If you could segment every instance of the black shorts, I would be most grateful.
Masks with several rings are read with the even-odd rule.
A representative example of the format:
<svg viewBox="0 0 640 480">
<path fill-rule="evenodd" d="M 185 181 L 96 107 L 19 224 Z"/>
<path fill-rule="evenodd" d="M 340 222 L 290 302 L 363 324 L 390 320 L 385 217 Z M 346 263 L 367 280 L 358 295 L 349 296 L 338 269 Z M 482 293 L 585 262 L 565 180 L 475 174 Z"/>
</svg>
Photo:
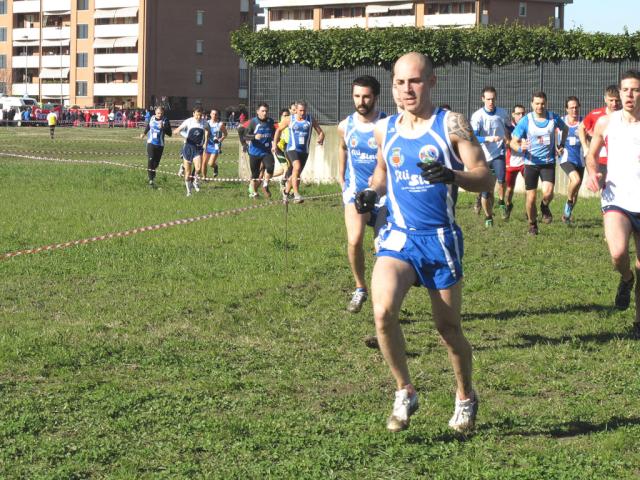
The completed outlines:
<svg viewBox="0 0 640 480">
<path fill-rule="evenodd" d="M 580 179 L 582 180 L 584 173 L 585 168 L 584 167 L 580 167 L 568 161 L 567 162 L 561 163 L 560 166 L 566 175 L 569 176 L 571 172 L 575 172 L 574 171 L 578 173 Z"/>
<path fill-rule="evenodd" d="M 260 175 L 260 169 L 261 165 L 264 165 L 264 168 L 267 174 L 272 175 L 274 174 L 275 161 L 273 155 L 269 153 L 263 156 L 255 156 L 249 155 L 249 160 L 251 172 L 251 179 L 258 179 Z"/>
<path fill-rule="evenodd" d="M 525 181 L 525 190 L 536 190 L 538 187 L 538 181 L 539 179 L 545 182 L 555 183 L 555 163 L 544 165 L 525 165 L 523 174 Z"/>
<path fill-rule="evenodd" d="M 305 166 L 308 159 L 309 153 L 307 152 L 301 152 L 294 150 L 287 150 L 285 153 L 286 157 L 292 165 L 295 161 L 299 161 L 301 164 L 300 170 L 304 169 Z"/>
</svg>

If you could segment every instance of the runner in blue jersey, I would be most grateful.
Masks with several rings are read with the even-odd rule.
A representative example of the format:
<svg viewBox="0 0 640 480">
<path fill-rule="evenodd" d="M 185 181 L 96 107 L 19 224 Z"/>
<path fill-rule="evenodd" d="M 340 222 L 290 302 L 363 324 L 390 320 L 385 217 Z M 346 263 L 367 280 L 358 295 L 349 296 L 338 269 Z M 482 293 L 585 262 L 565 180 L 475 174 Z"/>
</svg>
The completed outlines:
<svg viewBox="0 0 640 480">
<path fill-rule="evenodd" d="M 506 219 L 506 207 L 504 199 L 505 195 L 506 160 L 505 143 L 511 137 L 507 127 L 510 123 L 510 116 L 506 110 L 496 106 L 497 94 L 495 87 L 487 86 L 482 89 L 482 100 L 484 105 L 472 115 L 470 122 L 476 136 L 481 145 L 489 166 L 496 176 L 498 187 L 498 205 L 502 213 L 502 218 Z M 493 227 L 494 192 L 481 192 L 481 205 L 485 215 L 485 227 Z"/>
<path fill-rule="evenodd" d="M 272 149 L 274 143 L 275 123 L 273 119 L 268 117 L 269 107 L 266 103 L 261 103 L 256 110 L 256 116 L 250 120 L 245 132 L 244 137 L 248 144 L 248 150 L 251 173 L 251 179 L 249 185 L 249 196 L 255 199 L 258 195 L 256 189 L 260 182 L 261 166 L 264 170 L 262 181 L 262 189 L 266 198 L 271 198 L 271 194 L 269 188 L 269 180 L 274 173 L 275 161 Z"/>
<path fill-rule="evenodd" d="M 175 134 L 185 134 L 185 140 L 182 151 L 183 167 L 185 183 L 187 191 L 187 196 L 191 196 L 193 188 L 197 193 L 199 190 L 199 179 L 198 175 L 201 170 L 201 164 L 204 146 L 208 140 L 208 129 L 205 121 L 203 117 L 203 111 L 202 107 L 198 106 L 194 108 L 192 117 L 186 120 L 178 127 L 174 131 Z M 195 173 L 192 172 L 195 168 Z"/>
<path fill-rule="evenodd" d="M 516 126 L 512 134 L 511 147 L 514 151 L 519 149 L 526 152 L 524 173 L 526 194 L 526 208 L 529 224 L 529 234 L 538 235 L 537 212 L 536 208 L 538 180 L 542 179 L 542 200 L 540 206 L 543 223 L 551 223 L 552 215 L 549 205 L 553 198 L 555 181 L 555 156 L 562 157 L 568 132 L 568 128 L 562 119 L 556 114 L 546 110 L 547 97 L 544 92 L 537 92 L 533 94 L 531 104 L 532 112 L 526 115 Z M 560 142 L 556 145 L 556 129 L 561 131 Z"/>
<path fill-rule="evenodd" d="M 580 101 L 576 96 L 571 96 L 566 99 L 565 103 L 566 115 L 562 118 L 568 128 L 568 132 L 564 152 L 558 159 L 560 166 L 569 179 L 569 183 L 567 187 L 567 200 L 565 204 L 562 219 L 565 224 L 571 223 L 573 210 L 578 199 L 578 193 L 581 186 L 585 168 L 584 156 L 588 150 L 587 146 L 581 144 L 579 130 L 582 120 L 580 116 Z M 558 138 L 558 142 L 561 142 L 561 138 Z"/>
<path fill-rule="evenodd" d="M 164 107 L 160 106 L 155 109 L 155 115 L 151 117 L 145 127 L 144 131 L 139 138 L 146 138 L 148 163 L 147 169 L 148 175 L 148 182 L 151 187 L 156 188 L 155 180 L 156 171 L 160 163 L 164 148 L 164 139 L 165 135 L 172 136 L 172 131 L 170 121 L 164 116 Z"/>
<path fill-rule="evenodd" d="M 324 133 L 316 120 L 307 113 L 307 105 L 305 101 L 300 100 L 296 102 L 296 113 L 280 123 L 276 132 L 272 149 L 274 154 L 282 132 L 285 128 L 289 128 L 289 141 L 286 148 L 285 154 L 292 165 L 291 174 L 287 176 L 288 178 L 284 193 L 286 201 L 292 190 L 294 194 L 294 203 L 301 203 L 304 201 L 299 191 L 300 176 L 308 159 L 312 130 L 315 130 L 318 136 L 317 141 L 318 145 L 322 145 L 324 141 Z"/>
<path fill-rule="evenodd" d="M 410 415 L 418 408 L 418 396 L 410 378 L 406 357 L 404 337 L 399 322 L 399 313 L 405 296 L 413 285 L 426 286 L 431 301 L 433 321 L 448 350 L 457 382 L 455 412 L 448 425 L 456 431 L 467 431 L 473 428 L 478 406 L 478 398 L 473 389 L 471 376 L 472 364 L 471 346 L 462 333 L 460 313 L 463 245 L 461 232 L 455 221 L 454 203 L 455 189 L 459 186 L 471 192 L 491 191 L 495 185 L 495 178 L 488 169 L 481 147 L 463 115 L 434 107 L 429 96 L 436 81 L 431 61 L 423 55 L 414 52 L 402 56 L 393 67 L 393 83 L 402 102 L 403 112 L 377 122 L 374 133 L 378 147 L 378 163 L 369 189 L 357 193 L 355 204 L 360 213 L 371 211 L 380 195 L 387 194 L 388 223 L 378 236 L 378 252 L 371 281 L 373 308 L 379 345 L 397 385 L 393 410 L 386 426 L 391 432 L 408 428 Z"/>
<path fill-rule="evenodd" d="M 208 131 L 208 140 L 205 148 L 202 165 L 202 176 L 205 180 L 207 176 L 207 167 L 213 168 L 214 178 L 218 176 L 218 165 L 217 160 L 222 151 L 222 144 L 228 134 L 225 123 L 221 121 L 220 112 L 216 109 L 212 109 L 210 112 L 210 117 L 207 123 Z"/>
<path fill-rule="evenodd" d="M 385 207 L 361 215 L 356 211 L 354 203 L 356 193 L 368 187 L 377 163 L 377 146 L 373 132 L 375 122 L 386 116 L 375 109 L 381 86 L 376 78 L 369 76 L 361 76 L 352 81 L 352 96 L 356 111 L 339 124 L 338 129 L 340 144 L 338 153 L 339 161 L 339 172 L 338 179 L 343 191 L 344 215 L 347 234 L 347 253 L 356 286 L 347 310 L 353 313 L 359 312 L 368 295 L 365 277 L 365 261 L 363 243 L 366 225 L 374 226 L 374 238 L 387 217 Z"/>
</svg>

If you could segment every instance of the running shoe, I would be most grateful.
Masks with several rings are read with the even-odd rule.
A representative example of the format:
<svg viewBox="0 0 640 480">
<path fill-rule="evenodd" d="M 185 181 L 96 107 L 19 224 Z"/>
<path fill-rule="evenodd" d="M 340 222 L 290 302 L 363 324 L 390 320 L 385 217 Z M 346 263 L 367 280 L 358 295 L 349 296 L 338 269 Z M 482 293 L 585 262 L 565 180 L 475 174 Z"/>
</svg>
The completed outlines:
<svg viewBox="0 0 640 480">
<path fill-rule="evenodd" d="M 504 219 L 507 220 L 510 218 L 511 212 L 513 208 L 513 204 L 508 204 L 506 206 Z"/>
<path fill-rule="evenodd" d="M 395 392 L 395 397 L 392 414 L 390 416 L 387 421 L 387 429 L 392 432 L 399 432 L 408 428 L 411 415 L 419 408 L 417 392 L 415 392 L 410 396 L 406 388 Z"/>
<path fill-rule="evenodd" d="M 479 400 L 476 393 L 472 392 L 473 399 L 461 400 L 456 398 L 454 414 L 453 415 L 448 423 L 449 427 L 458 432 L 462 433 L 466 433 L 470 431 L 474 428 L 479 404 Z"/>
<path fill-rule="evenodd" d="M 218 177 L 219 171 L 218 166 L 216 163 L 213 168 L 213 172 L 214 172 L 213 176 L 214 178 Z"/>
<path fill-rule="evenodd" d="M 249 198 L 250 198 L 254 199 L 258 197 L 258 196 L 257 192 L 254 191 L 250 191 L 249 194 Z"/>
<path fill-rule="evenodd" d="M 352 298 L 347 307 L 347 311 L 352 313 L 356 313 L 360 312 L 363 304 L 367 299 L 368 295 L 367 291 L 361 288 L 357 288 L 352 294 Z"/>
<path fill-rule="evenodd" d="M 184 166 L 182 163 L 179 168 L 178 175 L 180 176 L 184 176 Z"/>
<path fill-rule="evenodd" d="M 617 293 L 615 299 L 615 307 L 619 310 L 625 310 L 629 307 L 631 298 L 631 291 L 633 287 L 634 283 L 634 278 L 632 274 L 631 280 L 625 281 L 621 278 L 618 286 Z"/>
<path fill-rule="evenodd" d="M 486 228 L 490 228 L 493 227 L 494 224 L 493 219 L 492 217 L 485 217 L 485 226 Z"/>
<path fill-rule="evenodd" d="M 293 199 L 293 203 L 300 204 L 304 202 L 304 198 L 300 195 L 294 195 Z"/>
<path fill-rule="evenodd" d="M 196 192 L 198 192 L 200 191 L 199 178 L 196 176 L 193 181 L 193 187 Z"/>
<path fill-rule="evenodd" d="M 508 219 L 509 214 L 507 212 L 507 207 L 504 202 L 498 204 L 501 211 L 501 218 L 504 220 Z"/>
<path fill-rule="evenodd" d="M 529 227 L 528 233 L 531 235 L 538 235 L 538 228 L 537 224 L 530 224 Z"/>
<path fill-rule="evenodd" d="M 570 218 L 572 214 L 573 205 L 571 204 L 567 201 L 565 204 L 564 209 L 564 217 Z"/>
<path fill-rule="evenodd" d="M 149 187 L 152 188 L 156 188 L 156 185 L 154 180 L 149 180 L 148 183 Z"/>
<path fill-rule="evenodd" d="M 562 218 L 562 222 L 567 225 L 570 225 L 571 223 L 571 217 L 564 214 L 563 214 L 561 218 Z"/>
<path fill-rule="evenodd" d="M 481 195 L 478 195 L 476 198 L 475 205 L 474 203 L 473 209 L 476 215 L 479 215 L 481 211 Z"/>
<path fill-rule="evenodd" d="M 541 201 L 540 208 L 542 215 L 542 219 L 543 223 L 550 224 L 552 221 L 552 214 L 548 205 L 546 205 L 542 202 Z"/>
</svg>

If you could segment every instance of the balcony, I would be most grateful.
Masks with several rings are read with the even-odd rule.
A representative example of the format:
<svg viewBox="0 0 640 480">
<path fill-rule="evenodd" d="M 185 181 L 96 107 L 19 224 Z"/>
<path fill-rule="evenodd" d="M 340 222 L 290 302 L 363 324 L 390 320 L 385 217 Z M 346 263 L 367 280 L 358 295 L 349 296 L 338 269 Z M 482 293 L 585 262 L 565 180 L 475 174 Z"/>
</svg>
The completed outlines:
<svg viewBox="0 0 640 480">
<path fill-rule="evenodd" d="M 415 26 L 415 15 L 401 15 L 396 16 L 390 16 L 368 17 L 368 28 L 374 28 L 397 27 Z"/>
<path fill-rule="evenodd" d="M 69 97 L 69 83 L 42 83 L 41 86 L 41 94 L 42 98 L 60 98 L 60 96 L 65 97 Z"/>
<path fill-rule="evenodd" d="M 40 0 L 24 0 L 20 1 L 13 1 L 13 14 L 22 13 L 40 13 Z"/>
<path fill-rule="evenodd" d="M 269 29 L 274 30 L 293 30 L 306 29 L 313 30 L 313 20 L 280 20 L 278 21 L 271 21 L 269 24 Z"/>
<path fill-rule="evenodd" d="M 40 68 L 39 61 L 39 56 L 35 55 L 30 55 L 26 56 L 22 55 L 12 56 L 12 68 L 16 69 L 33 68 Z"/>
<path fill-rule="evenodd" d="M 138 92 L 138 83 L 94 83 L 93 94 L 95 96 L 137 96 Z"/>
<path fill-rule="evenodd" d="M 56 27 L 47 27 L 42 29 L 43 35 L 43 39 L 48 40 L 69 40 L 71 32 L 70 31 L 70 27 L 64 27 L 60 28 Z"/>
<path fill-rule="evenodd" d="M 71 10 L 71 0 L 43 0 L 43 4 L 42 9 L 45 14 L 54 14 L 58 15 L 65 14 L 69 14 Z"/>
<path fill-rule="evenodd" d="M 138 37 L 139 31 L 139 24 L 111 24 L 109 25 L 96 25 L 94 34 L 95 38 L 108 38 L 131 37 Z"/>
<path fill-rule="evenodd" d="M 40 28 L 14 28 L 12 32 L 12 37 L 14 42 L 14 46 L 16 46 L 16 42 L 33 41 L 39 42 L 40 36 Z"/>
<path fill-rule="evenodd" d="M 118 8 L 135 7 L 139 7 L 140 3 L 139 0 L 95 0 L 95 9 L 111 9 Z"/>
<path fill-rule="evenodd" d="M 70 55 L 42 55 L 42 68 L 70 68 Z"/>
<path fill-rule="evenodd" d="M 321 20 L 321 29 L 339 28 L 366 28 L 366 19 L 363 17 L 357 17 L 355 18 L 337 18 L 329 19 L 329 18 Z"/>
<path fill-rule="evenodd" d="M 122 67 L 126 66 L 137 67 L 132 71 L 137 71 L 138 61 L 138 54 L 134 53 L 127 54 L 98 54 L 94 56 L 94 67 Z"/>
<path fill-rule="evenodd" d="M 459 14 L 442 14 L 424 15 L 424 26 L 427 28 L 432 28 L 452 26 L 461 26 L 468 27 L 475 26 L 476 18 L 476 13 L 463 13 Z"/>
<path fill-rule="evenodd" d="M 22 96 L 26 95 L 30 97 L 37 97 L 39 94 L 39 84 L 29 83 L 26 84 L 22 83 L 13 83 L 12 86 L 11 94 L 15 96 Z"/>
</svg>

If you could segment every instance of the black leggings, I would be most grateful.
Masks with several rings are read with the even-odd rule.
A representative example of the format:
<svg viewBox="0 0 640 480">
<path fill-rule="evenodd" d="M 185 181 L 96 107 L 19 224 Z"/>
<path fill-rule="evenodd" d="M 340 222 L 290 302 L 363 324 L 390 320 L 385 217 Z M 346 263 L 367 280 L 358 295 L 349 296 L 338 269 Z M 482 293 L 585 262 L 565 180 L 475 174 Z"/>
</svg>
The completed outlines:
<svg viewBox="0 0 640 480">
<path fill-rule="evenodd" d="M 154 180 L 156 175 L 156 169 L 158 168 L 163 152 L 164 147 L 151 144 L 147 144 L 148 167 L 148 176 L 149 180 Z"/>
</svg>

